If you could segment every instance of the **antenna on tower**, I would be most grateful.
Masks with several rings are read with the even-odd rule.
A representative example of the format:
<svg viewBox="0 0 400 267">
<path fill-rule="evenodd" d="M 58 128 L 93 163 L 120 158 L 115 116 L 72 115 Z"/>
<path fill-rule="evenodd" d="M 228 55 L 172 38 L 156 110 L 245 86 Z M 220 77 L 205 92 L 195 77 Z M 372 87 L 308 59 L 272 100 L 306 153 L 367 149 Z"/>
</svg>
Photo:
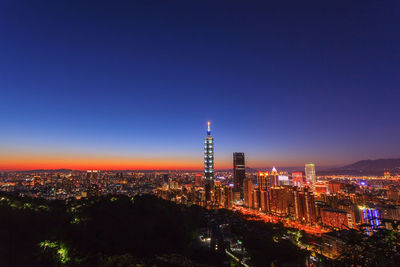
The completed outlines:
<svg viewBox="0 0 400 267">
<path fill-rule="evenodd" d="M 210 125 L 211 124 L 209 120 L 207 123 L 208 128 L 207 129 L 207 134 L 210 135 L 211 134 Z"/>
</svg>

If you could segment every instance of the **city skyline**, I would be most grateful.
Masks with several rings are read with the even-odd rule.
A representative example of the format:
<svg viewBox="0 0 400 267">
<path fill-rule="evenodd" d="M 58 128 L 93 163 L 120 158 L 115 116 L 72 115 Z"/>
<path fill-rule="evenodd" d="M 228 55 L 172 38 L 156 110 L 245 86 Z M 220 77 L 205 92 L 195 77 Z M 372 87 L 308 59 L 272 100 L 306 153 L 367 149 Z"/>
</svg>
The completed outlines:
<svg viewBox="0 0 400 267">
<path fill-rule="evenodd" d="M 211 122 L 207 121 L 207 134 L 204 142 L 204 152 L 203 156 L 204 166 L 199 162 L 192 164 L 192 159 L 184 158 L 186 159 L 177 158 L 174 160 L 179 160 L 179 166 L 173 166 L 174 162 L 165 158 L 153 158 L 146 163 L 137 165 L 134 160 L 142 162 L 142 157 L 136 158 L 119 156 L 117 157 L 104 157 L 96 155 L 74 155 L 74 159 L 52 155 L 44 158 L 31 159 L 29 154 L 24 154 L 25 159 L 30 163 L 21 166 L 19 163 L 11 163 L 14 159 L 12 153 L 8 155 L 9 164 L 3 160 L 0 164 L 0 171 L 18 171 L 44 169 L 65 169 L 80 170 L 80 171 L 93 169 L 102 170 L 178 170 L 199 171 L 204 170 L 206 176 L 209 164 L 211 169 L 212 177 L 214 176 L 213 171 L 231 169 L 233 166 L 225 165 L 214 168 L 215 161 L 214 154 L 214 140 L 211 134 Z M 278 165 L 271 163 L 258 166 L 247 166 L 251 168 L 263 170 L 269 169 L 274 170 L 276 166 L 289 169 L 297 168 L 301 170 L 305 163 L 307 174 L 307 166 L 310 165 L 314 166 L 314 163 L 310 163 L 304 162 L 303 165 Z M 343 167 L 344 165 L 328 166 L 318 166 L 324 169 L 331 167 Z M 209 148 L 211 152 L 211 162 L 208 164 L 209 152 Z M 244 153 L 233 152 L 233 155 L 238 154 L 243 154 L 244 159 Z M 246 161 L 249 159 L 246 154 Z M 207 142 L 211 139 L 211 143 Z M 75 162 L 80 160 L 80 163 Z M 349 164 L 354 162 L 349 162 Z"/>
<path fill-rule="evenodd" d="M 203 169 L 202 140 L 204 136 L 204 121 L 212 121 L 215 139 L 215 170 L 232 168 L 232 152 L 243 151 L 246 155 L 246 165 L 254 168 L 303 166 L 312 161 L 319 167 L 340 166 L 366 159 L 400 158 L 400 127 L 397 123 L 400 108 L 398 104 L 400 77 L 398 62 L 400 39 L 398 35 L 398 1 L 389 1 L 383 4 L 372 1 L 337 1 L 333 3 L 289 1 L 291 5 L 261 1 L 246 4 L 232 1 L 168 4 L 161 1 L 111 4 L 107 1 L 96 1 L 96 8 L 89 1 L 65 2 L 56 5 L 51 1 L 14 3 L 6 0 L 0 4 L 0 32 L 3 38 L 0 44 L 0 86 L 2 102 L 0 106 L 0 170 L 59 169 Z"/>
<path fill-rule="evenodd" d="M 0 233 L 4 241 L 0 245 L 1 266 L 271 266 L 400 266 L 400 104 L 400 0 L 272 1 L 205 0 L 199 1 L 172 0 L 100 1 L 8 0 L 0 2 Z"/>
</svg>

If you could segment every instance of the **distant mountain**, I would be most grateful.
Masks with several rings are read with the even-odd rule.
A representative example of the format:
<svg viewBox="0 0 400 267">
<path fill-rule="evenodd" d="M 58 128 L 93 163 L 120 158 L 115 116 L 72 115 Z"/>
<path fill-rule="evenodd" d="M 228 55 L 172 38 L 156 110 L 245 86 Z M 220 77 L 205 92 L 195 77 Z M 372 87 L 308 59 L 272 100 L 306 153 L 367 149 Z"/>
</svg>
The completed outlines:
<svg viewBox="0 0 400 267">
<path fill-rule="evenodd" d="M 318 175 L 327 175 L 331 174 L 346 175 L 382 175 L 386 171 L 393 173 L 400 173 L 400 159 L 378 159 L 374 160 L 362 160 L 349 165 L 324 171 L 318 171 Z"/>
<path fill-rule="evenodd" d="M 35 169 L 33 170 L 28 170 L 14 171 L 17 173 L 40 173 L 44 172 L 53 173 L 57 173 L 70 172 L 74 170 L 68 169 Z"/>
<path fill-rule="evenodd" d="M 344 170 L 348 170 L 367 171 L 376 171 L 378 170 L 383 171 L 387 170 L 388 171 L 397 169 L 400 170 L 400 159 L 379 159 L 375 160 L 362 160 L 349 165 L 345 166 L 340 169 Z"/>
</svg>

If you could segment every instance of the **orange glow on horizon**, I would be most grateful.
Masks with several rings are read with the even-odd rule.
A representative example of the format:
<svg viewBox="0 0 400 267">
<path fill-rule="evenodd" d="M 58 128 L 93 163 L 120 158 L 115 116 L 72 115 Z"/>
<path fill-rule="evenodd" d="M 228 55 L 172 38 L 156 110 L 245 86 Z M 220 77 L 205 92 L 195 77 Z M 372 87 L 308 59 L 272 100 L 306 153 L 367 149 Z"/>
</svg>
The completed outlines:
<svg viewBox="0 0 400 267">
<path fill-rule="evenodd" d="M 14 171 L 24 170 L 47 169 L 61 169 L 84 170 L 92 169 L 105 170 L 202 170 L 203 166 L 201 158 L 193 157 L 195 158 L 185 157 L 164 158 L 148 157 L 145 158 L 129 157 L 93 156 L 94 155 L 61 155 L 49 154 L 43 155 L 31 154 L 17 155 L 0 155 L 0 170 Z M 222 165 L 218 168 L 230 168 L 229 164 L 225 166 Z"/>
</svg>

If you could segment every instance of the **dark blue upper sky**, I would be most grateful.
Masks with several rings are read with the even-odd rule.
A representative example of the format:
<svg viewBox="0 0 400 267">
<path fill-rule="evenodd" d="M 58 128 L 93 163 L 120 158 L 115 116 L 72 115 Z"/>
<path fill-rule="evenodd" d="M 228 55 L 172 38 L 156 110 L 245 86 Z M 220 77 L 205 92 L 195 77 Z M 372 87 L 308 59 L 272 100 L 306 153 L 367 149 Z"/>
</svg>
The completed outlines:
<svg viewBox="0 0 400 267">
<path fill-rule="evenodd" d="M 299 165 L 312 161 L 320 165 L 344 164 L 361 159 L 400 156 L 400 104 L 400 1 L 165 1 L 31 1 L 3 0 L 0 4 L 0 160 L 12 155 L 16 162 L 23 153 L 38 157 L 45 155 L 94 157 L 99 156 L 132 158 L 132 167 L 141 160 L 174 160 L 178 166 L 181 159 L 201 169 L 202 159 L 202 140 L 205 136 L 207 119 L 211 121 L 216 145 L 216 167 L 230 167 L 232 151 L 244 151 L 247 155 L 248 165 L 256 167 Z"/>
</svg>

